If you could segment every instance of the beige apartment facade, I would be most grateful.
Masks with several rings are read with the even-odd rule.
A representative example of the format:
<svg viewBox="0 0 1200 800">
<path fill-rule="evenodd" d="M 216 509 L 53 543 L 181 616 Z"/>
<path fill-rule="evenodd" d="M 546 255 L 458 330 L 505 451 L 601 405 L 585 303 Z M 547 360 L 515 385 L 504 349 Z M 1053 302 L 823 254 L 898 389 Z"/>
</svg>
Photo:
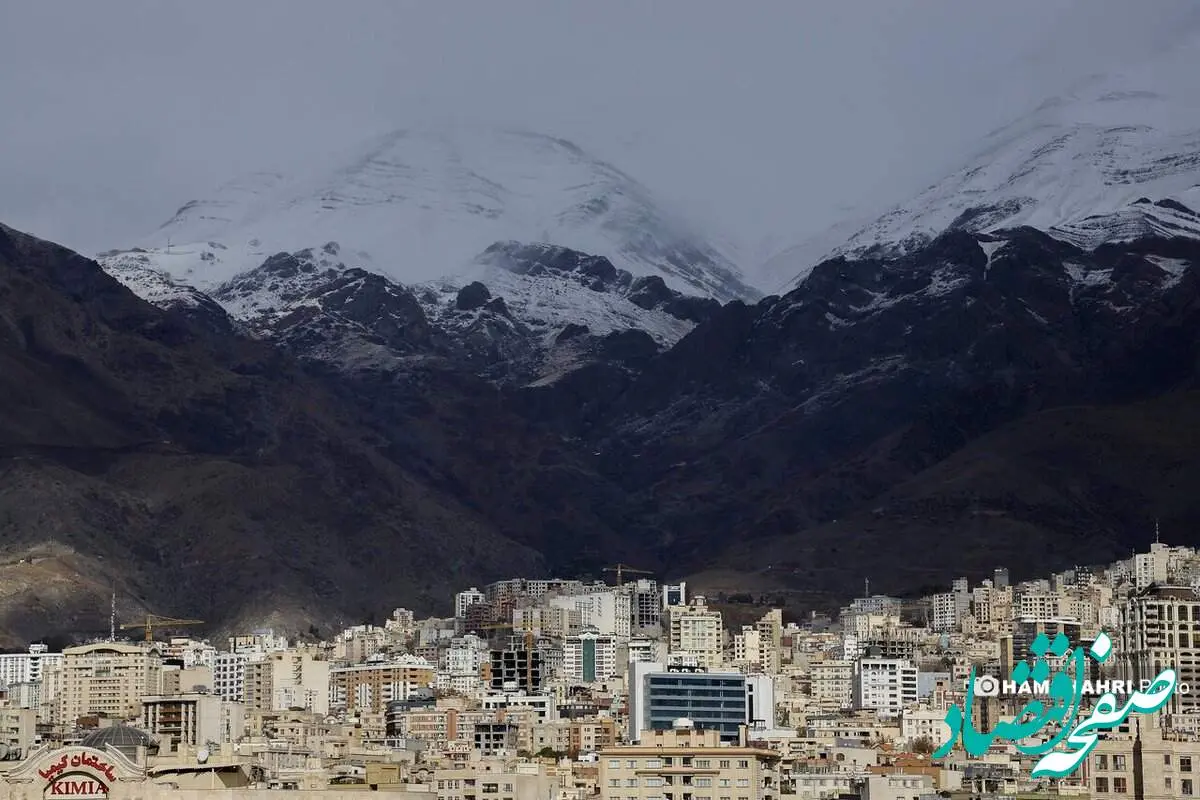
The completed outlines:
<svg viewBox="0 0 1200 800">
<path fill-rule="evenodd" d="M 659 800 L 665 797 L 677 800 L 776 800 L 779 796 L 778 757 L 773 751 L 756 748 L 721 745 L 718 731 L 678 726 L 675 730 L 644 731 L 640 745 L 608 748 L 599 752 L 599 788 L 601 800 Z"/>
<path fill-rule="evenodd" d="M 141 697 L 148 695 L 159 695 L 162 690 L 162 658 L 157 647 L 110 642 L 103 642 L 68 648 L 63 651 L 59 697 L 59 721 L 68 727 L 81 717 L 94 714 L 119 719 L 132 719 L 141 716 Z"/>
<path fill-rule="evenodd" d="M 1093 800 L 1117 800 L 1136 797 L 1140 800 L 1170 800 L 1200 796 L 1200 738 L 1160 730 L 1154 717 L 1141 720 L 1127 722 L 1110 737 L 1101 740 L 1087 762 L 1087 780 Z"/>
<path fill-rule="evenodd" d="M 334 707 L 343 708 L 350 712 L 385 713 L 390 702 L 408 699 L 421 689 L 433 687 L 435 677 L 435 667 L 422 659 L 406 659 L 399 662 L 355 665 L 331 670 L 329 679 L 330 699 Z"/>
</svg>

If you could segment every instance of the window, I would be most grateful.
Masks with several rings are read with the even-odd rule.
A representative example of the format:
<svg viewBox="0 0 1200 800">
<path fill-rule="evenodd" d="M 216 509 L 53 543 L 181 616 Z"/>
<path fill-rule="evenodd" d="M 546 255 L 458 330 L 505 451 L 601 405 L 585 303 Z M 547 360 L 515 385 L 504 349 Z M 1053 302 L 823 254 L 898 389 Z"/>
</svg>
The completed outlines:
<svg viewBox="0 0 1200 800">
<path fill-rule="evenodd" d="M 749 762 L 746 760 L 738 760 L 738 769 L 745 769 L 749 768 Z"/>
<path fill-rule="evenodd" d="M 695 766 L 698 768 L 706 769 L 710 767 L 710 761 L 707 759 L 699 759 L 695 762 Z"/>
<path fill-rule="evenodd" d="M 637 769 L 637 760 L 630 759 L 632 760 L 627 760 L 626 764 L 627 768 L 632 769 Z"/>
<path fill-rule="evenodd" d="M 609 787 L 620 787 L 620 780 L 616 778 L 609 779 Z"/>
<path fill-rule="evenodd" d="M 731 786 L 731 779 L 727 778 L 721 778 L 718 784 L 722 787 L 727 787 Z"/>
<path fill-rule="evenodd" d="M 620 769 L 620 759 L 610 759 L 608 763 L 608 769 Z"/>
<path fill-rule="evenodd" d="M 638 785 L 638 780 L 635 776 L 634 778 L 630 778 L 626 779 L 626 786 L 632 788 L 636 788 Z"/>
<path fill-rule="evenodd" d="M 1182 779 L 1181 782 L 1180 793 L 1185 796 L 1189 796 L 1193 795 L 1193 783 L 1192 779 Z"/>
<path fill-rule="evenodd" d="M 1098 777 L 1095 779 L 1096 791 L 1098 793 L 1108 793 L 1108 781 L 1107 777 Z"/>
<path fill-rule="evenodd" d="M 1127 793 L 1126 779 L 1123 777 L 1114 777 L 1112 782 L 1113 786 L 1113 793 L 1119 794 L 1123 794 Z"/>
<path fill-rule="evenodd" d="M 1164 766 L 1170 766 L 1171 762 L 1171 756 L 1169 753 L 1163 755 L 1163 762 Z"/>
<path fill-rule="evenodd" d="M 651 759 L 647 759 L 646 764 L 647 769 L 657 769 L 661 768 L 662 764 L 662 760 L 657 758 L 653 758 Z"/>
<path fill-rule="evenodd" d="M 1099 771 L 1108 771 L 1108 757 L 1104 753 L 1096 756 L 1096 769 Z M 610 766 L 612 765 L 610 761 Z"/>
<path fill-rule="evenodd" d="M 724 769 L 728 769 L 730 766 L 730 760 L 719 760 L 719 768 Z"/>
<path fill-rule="evenodd" d="M 1113 771 L 1124 771 L 1126 768 L 1126 757 L 1123 755 L 1113 755 Z"/>
<path fill-rule="evenodd" d="M 748 787 L 750 783 L 749 779 L 741 778 L 737 780 L 737 787 L 741 788 Z"/>
<path fill-rule="evenodd" d="M 505 783 L 503 786 L 503 791 L 507 793 L 512 793 L 514 790 L 514 785 L 511 783 Z"/>
<path fill-rule="evenodd" d="M 1192 760 L 1190 756 L 1181 756 L 1179 760 L 1179 767 L 1181 772 L 1192 772 Z"/>
</svg>

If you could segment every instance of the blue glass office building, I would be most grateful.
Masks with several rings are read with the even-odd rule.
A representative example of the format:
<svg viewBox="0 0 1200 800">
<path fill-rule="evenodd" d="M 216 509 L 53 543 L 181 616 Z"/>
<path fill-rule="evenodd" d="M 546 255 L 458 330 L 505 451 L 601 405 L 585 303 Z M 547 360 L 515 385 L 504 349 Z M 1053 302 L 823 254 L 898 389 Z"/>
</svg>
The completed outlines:
<svg viewBox="0 0 1200 800">
<path fill-rule="evenodd" d="M 700 729 L 718 730 L 723 741 L 738 741 L 739 726 L 747 723 L 747 686 L 744 674 L 670 671 L 649 674 L 644 677 L 643 729 L 656 730 L 670 730 L 677 718 L 688 718 Z"/>
</svg>

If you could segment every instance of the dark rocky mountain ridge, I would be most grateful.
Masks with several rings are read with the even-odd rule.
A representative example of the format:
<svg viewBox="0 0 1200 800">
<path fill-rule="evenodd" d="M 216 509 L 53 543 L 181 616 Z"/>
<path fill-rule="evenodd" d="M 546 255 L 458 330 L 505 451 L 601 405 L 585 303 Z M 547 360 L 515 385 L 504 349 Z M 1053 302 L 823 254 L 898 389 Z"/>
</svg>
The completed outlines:
<svg viewBox="0 0 1200 800">
<path fill-rule="evenodd" d="M 114 581 L 154 610 L 230 623 L 262 619 L 277 606 L 280 627 L 330 623 L 403 604 L 428 612 L 448 602 L 450 586 L 525 572 L 587 573 L 619 559 L 677 577 L 718 565 L 738 570 L 749 589 L 769 583 L 815 603 L 835 603 L 856 592 L 865 576 L 882 590 L 902 591 L 993 567 L 1001 558 L 1020 575 L 1123 555 L 1149 538 L 1153 517 L 1182 534 L 1200 521 L 1200 458 L 1163 432 L 1192 421 L 1199 356 L 1197 241 L 1150 237 L 1088 251 L 1024 227 L 982 235 L 954 229 L 904 257 L 827 260 L 792 292 L 753 303 L 694 301 L 614 269 L 602 258 L 558 248 L 502 243 L 489 255 L 503 266 L 452 292 L 403 286 L 339 262 L 336 248 L 276 256 L 213 293 L 239 320 L 223 320 L 208 303 L 184 303 L 164 312 L 139 301 L 85 258 L 0 228 L 0 457 L 7 478 L 0 499 L 0 548 L 9 556 L 42 548 L 64 582 L 12 582 L 2 626 L 17 638 L 85 625 Z M 530 276 L 625 300 L 695 328 L 670 347 L 638 328 L 596 335 L 588 325 L 515 304 L 504 275 Z M 1098 432 L 1114 431 L 1102 463 L 1095 460 Z M 18 566 L 0 565 L 10 581 Z"/>
</svg>

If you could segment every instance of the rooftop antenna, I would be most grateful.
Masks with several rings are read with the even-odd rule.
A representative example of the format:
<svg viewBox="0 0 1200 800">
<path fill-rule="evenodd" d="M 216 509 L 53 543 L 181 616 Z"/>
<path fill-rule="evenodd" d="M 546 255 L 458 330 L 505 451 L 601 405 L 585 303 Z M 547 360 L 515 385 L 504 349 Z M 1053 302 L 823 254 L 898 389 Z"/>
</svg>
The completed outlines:
<svg viewBox="0 0 1200 800">
<path fill-rule="evenodd" d="M 115 642 L 116 636 L 116 594 L 114 589 L 111 596 L 110 627 L 110 633 L 109 642 Z"/>
<path fill-rule="evenodd" d="M 1156 517 L 1155 524 L 1155 543 L 1158 544 L 1160 543 L 1160 533 L 1159 518 Z"/>
<path fill-rule="evenodd" d="M 171 246 L 172 246 L 170 237 L 168 237 L 166 252 L 169 254 L 171 250 Z"/>
<path fill-rule="evenodd" d="M 870 599 L 869 581 L 869 577 L 864 579 L 864 599 Z"/>
</svg>

